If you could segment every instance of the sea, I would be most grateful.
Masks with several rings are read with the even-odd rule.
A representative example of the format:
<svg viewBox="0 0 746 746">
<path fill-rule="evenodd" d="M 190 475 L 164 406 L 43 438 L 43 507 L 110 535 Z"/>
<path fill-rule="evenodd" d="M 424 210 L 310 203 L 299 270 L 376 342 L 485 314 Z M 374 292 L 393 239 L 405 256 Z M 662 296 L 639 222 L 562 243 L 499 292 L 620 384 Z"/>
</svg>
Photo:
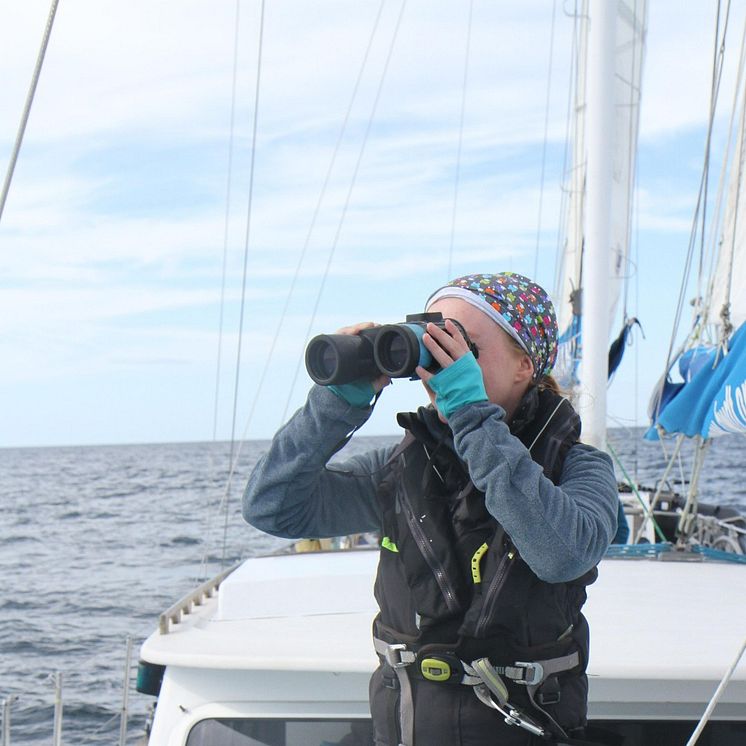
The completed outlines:
<svg viewBox="0 0 746 746">
<path fill-rule="evenodd" d="M 265 440 L 232 444 L 226 442 L 0 449 L 0 701 L 9 717 L 11 744 L 51 744 L 58 681 L 62 704 L 62 744 L 118 744 L 125 691 L 125 665 L 129 639 L 132 647 L 132 666 L 128 681 L 127 744 L 141 744 L 154 699 L 133 690 L 139 645 L 156 627 L 158 614 L 201 582 L 243 558 L 279 550 L 289 543 L 261 534 L 242 521 L 239 499 L 249 472 L 269 444 Z M 701 479 L 701 500 L 734 506 L 746 512 L 746 480 L 743 475 L 746 438 L 737 436 L 713 441 Z M 642 441 L 641 431 L 611 430 L 608 438 L 629 476 L 643 485 L 653 485 L 665 466 L 661 444 Z M 394 438 L 355 437 L 340 455 L 393 443 Z M 673 484 L 691 460 L 691 448 L 687 448 L 671 480 Z M 238 465 L 229 481 L 231 460 Z"/>
</svg>

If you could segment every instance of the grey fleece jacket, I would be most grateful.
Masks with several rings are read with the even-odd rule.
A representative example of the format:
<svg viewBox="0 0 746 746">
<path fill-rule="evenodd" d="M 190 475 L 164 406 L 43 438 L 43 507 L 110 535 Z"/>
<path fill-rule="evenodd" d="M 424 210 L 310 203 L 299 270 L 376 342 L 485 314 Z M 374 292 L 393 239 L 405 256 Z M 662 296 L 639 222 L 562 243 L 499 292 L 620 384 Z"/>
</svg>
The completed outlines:
<svg viewBox="0 0 746 746">
<path fill-rule="evenodd" d="M 448 418 L 457 455 L 465 462 L 474 485 L 485 494 L 486 507 L 508 533 L 524 560 L 539 578 L 548 582 L 566 582 L 582 575 L 598 563 L 616 533 L 618 494 L 611 460 L 606 454 L 583 444 L 575 444 L 567 454 L 559 484 L 555 486 L 504 422 L 505 411 L 498 405 L 482 402 L 461 407 Z M 289 538 L 338 536 L 381 529 L 381 518 L 376 493 L 386 462 L 395 446 L 373 450 L 327 466 L 336 446 L 351 430 L 366 421 L 372 409 L 352 407 L 327 388 L 313 386 L 305 405 L 280 429 L 251 474 L 243 498 L 243 516 L 248 523 L 269 534 Z"/>
</svg>

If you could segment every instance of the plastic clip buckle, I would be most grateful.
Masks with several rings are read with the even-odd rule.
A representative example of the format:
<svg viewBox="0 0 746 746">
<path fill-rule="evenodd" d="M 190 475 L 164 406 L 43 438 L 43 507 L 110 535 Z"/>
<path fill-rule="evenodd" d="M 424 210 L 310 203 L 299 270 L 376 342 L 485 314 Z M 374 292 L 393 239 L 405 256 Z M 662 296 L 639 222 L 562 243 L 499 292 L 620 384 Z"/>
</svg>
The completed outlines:
<svg viewBox="0 0 746 746">
<path fill-rule="evenodd" d="M 386 649 L 384 656 L 387 664 L 393 669 L 402 668 L 409 665 L 415 661 L 415 655 L 412 651 L 407 651 L 406 644 L 390 644 Z"/>
<path fill-rule="evenodd" d="M 537 686 L 544 678 L 544 670 L 542 665 L 537 662 L 525 662 L 515 661 L 515 667 L 524 669 L 524 679 L 515 679 L 516 683 L 528 686 Z"/>
</svg>

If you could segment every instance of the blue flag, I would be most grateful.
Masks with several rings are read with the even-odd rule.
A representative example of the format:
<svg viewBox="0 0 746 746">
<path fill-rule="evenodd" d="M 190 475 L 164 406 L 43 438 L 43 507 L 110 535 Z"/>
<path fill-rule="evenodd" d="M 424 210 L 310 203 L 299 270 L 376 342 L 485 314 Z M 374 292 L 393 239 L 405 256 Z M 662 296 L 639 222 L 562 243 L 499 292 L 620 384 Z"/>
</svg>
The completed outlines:
<svg viewBox="0 0 746 746">
<path fill-rule="evenodd" d="M 661 408 L 657 421 L 668 433 L 682 433 L 689 437 L 700 435 L 706 439 L 730 433 L 746 433 L 746 324 L 743 324 L 732 337 L 726 354 L 716 348 L 690 350 L 679 359 L 679 368 L 685 383 L 671 386 L 672 397 Z"/>
</svg>

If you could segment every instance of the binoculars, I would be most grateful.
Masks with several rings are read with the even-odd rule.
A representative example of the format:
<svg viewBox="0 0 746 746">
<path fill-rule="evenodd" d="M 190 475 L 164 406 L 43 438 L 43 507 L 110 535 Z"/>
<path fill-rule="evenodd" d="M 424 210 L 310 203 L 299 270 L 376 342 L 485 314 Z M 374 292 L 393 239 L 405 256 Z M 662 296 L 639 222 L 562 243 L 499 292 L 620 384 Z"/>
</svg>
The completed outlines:
<svg viewBox="0 0 746 746">
<path fill-rule="evenodd" d="M 419 365 L 433 373 L 441 368 L 421 341 L 429 322 L 445 329 L 445 320 L 440 313 L 421 313 L 407 316 L 404 323 L 391 324 L 363 330 L 358 335 L 332 334 L 322 334 L 313 338 L 306 347 L 305 363 L 308 374 L 319 385 L 345 384 L 360 379 L 371 380 L 382 374 L 393 378 L 417 378 L 415 370 Z M 461 332 L 473 353 L 477 355 L 476 346 L 471 343 L 463 327 L 458 321 L 451 319 Z"/>
</svg>

